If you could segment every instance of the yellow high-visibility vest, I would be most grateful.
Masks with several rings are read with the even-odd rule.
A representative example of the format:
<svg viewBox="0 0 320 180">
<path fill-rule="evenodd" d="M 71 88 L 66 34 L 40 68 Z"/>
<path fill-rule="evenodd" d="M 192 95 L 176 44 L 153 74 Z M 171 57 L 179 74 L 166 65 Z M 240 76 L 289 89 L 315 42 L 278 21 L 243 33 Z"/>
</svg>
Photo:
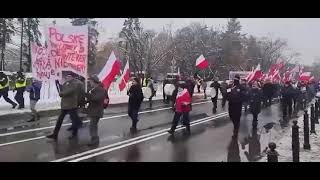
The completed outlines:
<svg viewBox="0 0 320 180">
<path fill-rule="evenodd" d="M 9 81 L 7 81 L 7 82 L 3 87 L 0 83 L 0 90 L 5 88 L 9 86 Z"/>
<path fill-rule="evenodd" d="M 145 78 L 143 82 L 143 87 L 146 87 L 147 85 L 147 79 Z"/>
<path fill-rule="evenodd" d="M 26 87 L 26 80 L 25 78 L 23 83 L 19 83 L 17 81 L 15 85 L 17 89 L 18 88 Z"/>
</svg>

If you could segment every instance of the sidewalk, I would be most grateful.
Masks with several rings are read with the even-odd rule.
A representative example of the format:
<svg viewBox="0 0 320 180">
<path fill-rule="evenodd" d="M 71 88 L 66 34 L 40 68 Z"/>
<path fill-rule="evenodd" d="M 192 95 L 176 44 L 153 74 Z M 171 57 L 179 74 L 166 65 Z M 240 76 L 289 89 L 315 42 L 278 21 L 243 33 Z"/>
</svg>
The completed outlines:
<svg viewBox="0 0 320 180">
<path fill-rule="evenodd" d="M 311 150 L 305 150 L 303 147 L 304 140 L 303 119 L 303 115 L 297 119 L 298 123 L 297 124 L 299 127 L 299 132 L 300 154 L 300 162 L 320 162 L 320 140 L 317 134 L 310 134 L 309 140 L 311 148 Z M 278 161 L 281 162 L 292 162 L 292 131 L 291 126 L 292 128 L 293 123 L 289 123 L 288 127 L 285 132 L 282 136 L 278 141 L 273 141 L 276 143 L 277 147 L 276 149 L 279 154 Z M 320 128 L 319 124 L 316 124 L 315 127 L 316 133 L 319 134 L 320 132 Z M 266 155 L 258 162 L 267 162 L 267 157 Z M 309 118 L 310 116 L 310 108 L 308 108 L 309 112 Z M 309 128 L 310 126 L 310 119 L 309 121 Z"/>
</svg>

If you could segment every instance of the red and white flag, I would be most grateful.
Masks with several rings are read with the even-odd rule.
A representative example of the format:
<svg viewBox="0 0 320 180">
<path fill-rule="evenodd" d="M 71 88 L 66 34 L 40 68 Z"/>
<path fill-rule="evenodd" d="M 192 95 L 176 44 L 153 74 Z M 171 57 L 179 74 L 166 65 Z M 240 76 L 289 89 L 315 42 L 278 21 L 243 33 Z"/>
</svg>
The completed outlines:
<svg viewBox="0 0 320 180">
<path fill-rule="evenodd" d="M 260 79 L 263 75 L 260 67 L 260 64 L 258 64 L 258 65 L 253 72 L 254 73 L 249 73 L 252 74 L 248 76 L 250 77 L 247 78 L 248 83 L 249 82 Z"/>
<path fill-rule="evenodd" d="M 301 75 L 299 76 L 299 80 L 302 81 L 309 81 L 311 77 L 311 72 L 305 72 L 301 73 Z"/>
<path fill-rule="evenodd" d="M 121 63 L 119 59 L 117 59 L 113 51 L 112 51 L 109 58 L 106 63 L 102 70 L 101 71 L 98 75 L 99 80 L 101 81 L 104 86 L 105 89 L 108 89 L 110 85 L 114 79 L 117 74 L 119 74 L 121 66 Z"/>
<path fill-rule="evenodd" d="M 278 58 L 276 64 L 277 62 L 276 67 L 277 65 L 277 69 L 281 70 L 284 66 L 284 60 L 282 58 Z"/>
<path fill-rule="evenodd" d="M 209 64 L 208 61 L 208 59 L 207 61 L 203 55 L 200 55 L 196 60 L 196 66 L 200 69 L 202 70 L 203 69 L 207 68 Z"/>
<path fill-rule="evenodd" d="M 281 79 L 281 77 L 278 69 L 277 69 L 272 76 L 271 79 L 272 82 L 279 82 Z"/>
<path fill-rule="evenodd" d="M 187 89 L 183 89 L 183 91 L 177 93 L 176 102 L 176 111 L 179 112 L 189 112 L 191 110 L 190 106 L 186 106 L 187 104 L 191 104 L 191 97 Z"/>
<path fill-rule="evenodd" d="M 125 66 L 122 74 L 120 78 L 120 80 L 119 87 L 120 91 L 124 91 L 123 90 L 126 86 L 126 85 L 130 78 L 129 62 L 128 60 Z"/>
</svg>

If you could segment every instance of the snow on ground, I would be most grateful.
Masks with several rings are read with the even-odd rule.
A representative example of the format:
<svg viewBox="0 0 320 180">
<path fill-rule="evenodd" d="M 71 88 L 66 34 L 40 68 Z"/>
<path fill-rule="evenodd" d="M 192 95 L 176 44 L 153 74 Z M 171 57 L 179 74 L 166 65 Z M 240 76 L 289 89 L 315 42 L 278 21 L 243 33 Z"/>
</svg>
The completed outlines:
<svg viewBox="0 0 320 180">
<path fill-rule="evenodd" d="M 303 147 L 304 140 L 303 123 L 303 116 L 301 116 L 296 120 L 298 121 L 297 125 L 300 127 L 299 130 L 300 153 L 300 162 L 320 162 L 320 140 L 318 136 L 319 135 L 311 134 L 309 140 L 311 148 L 311 150 L 305 150 Z M 280 155 L 278 158 L 279 162 L 292 162 L 292 133 L 291 126 L 292 128 L 292 123 L 290 123 L 290 127 L 286 128 L 285 132 L 279 140 L 274 142 L 278 145 L 277 146 L 276 150 Z M 320 133 L 320 125 L 316 123 L 315 128 L 315 129 L 318 134 Z M 260 162 L 266 162 L 267 160 L 267 155 L 260 160 Z M 310 111 L 310 108 L 308 108 L 309 110 Z"/>
</svg>

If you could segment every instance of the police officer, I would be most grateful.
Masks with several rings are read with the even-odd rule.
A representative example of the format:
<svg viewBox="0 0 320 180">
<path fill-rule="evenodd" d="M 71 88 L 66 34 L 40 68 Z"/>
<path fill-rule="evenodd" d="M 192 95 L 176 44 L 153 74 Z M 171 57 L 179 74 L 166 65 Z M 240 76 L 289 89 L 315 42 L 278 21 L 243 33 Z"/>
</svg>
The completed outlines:
<svg viewBox="0 0 320 180">
<path fill-rule="evenodd" d="M 8 96 L 9 88 L 9 80 L 7 76 L 2 72 L 0 72 L 0 98 L 3 97 L 5 101 L 11 104 L 13 109 L 14 108 L 18 105 L 16 103 L 11 100 Z"/>
<path fill-rule="evenodd" d="M 249 91 L 248 101 L 250 105 L 250 112 L 252 113 L 253 117 L 252 125 L 253 129 L 255 129 L 257 128 L 258 120 L 258 114 L 260 113 L 261 109 L 261 103 L 263 100 L 263 96 L 262 91 L 258 86 L 257 80 L 252 83 L 252 87 Z"/>
<path fill-rule="evenodd" d="M 213 108 L 212 110 L 214 114 L 216 113 L 217 105 L 218 96 L 219 92 L 219 89 L 221 89 L 221 87 L 219 83 L 218 84 L 218 79 L 216 78 L 214 78 L 214 82 L 212 83 L 211 83 L 210 87 L 215 89 L 215 96 L 211 97 L 212 102 L 213 104 Z"/>
<path fill-rule="evenodd" d="M 24 104 L 24 97 L 23 95 L 25 91 L 26 87 L 26 78 L 24 74 L 20 71 L 18 72 L 17 73 L 17 77 L 15 85 L 15 90 L 17 91 L 15 97 L 14 97 L 16 101 L 17 101 L 19 105 L 18 109 L 23 109 L 25 105 Z"/>
<path fill-rule="evenodd" d="M 294 91 L 293 87 L 291 85 L 290 81 L 286 81 L 284 87 L 282 89 L 282 99 L 283 115 L 283 119 L 286 121 L 288 117 L 291 117 L 292 113 L 292 106 L 294 94 L 295 94 Z"/>
<path fill-rule="evenodd" d="M 235 75 L 235 77 L 233 81 L 232 87 L 227 89 L 227 99 L 229 103 L 229 105 L 228 109 L 230 118 L 233 123 L 234 127 L 233 134 L 233 138 L 237 138 L 240 124 L 240 120 L 242 108 L 242 105 L 245 98 L 245 94 L 244 89 L 240 84 L 240 77 L 239 75 Z"/>
</svg>

